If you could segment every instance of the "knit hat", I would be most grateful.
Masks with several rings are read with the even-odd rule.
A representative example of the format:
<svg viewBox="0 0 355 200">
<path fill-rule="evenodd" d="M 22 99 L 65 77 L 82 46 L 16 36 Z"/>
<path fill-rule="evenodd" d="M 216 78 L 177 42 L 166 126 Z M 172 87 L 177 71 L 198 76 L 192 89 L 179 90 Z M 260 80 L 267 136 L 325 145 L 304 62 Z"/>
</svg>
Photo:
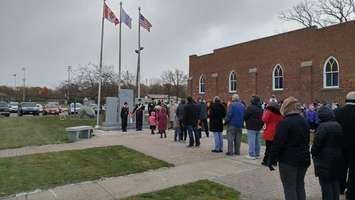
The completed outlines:
<svg viewBox="0 0 355 200">
<path fill-rule="evenodd" d="M 349 104 L 355 104 L 355 92 L 349 92 L 346 97 L 346 103 Z"/>
<path fill-rule="evenodd" d="M 300 107 L 301 107 L 297 99 L 291 96 L 284 100 L 284 101 L 281 107 L 280 111 L 283 116 L 285 116 L 292 113 L 300 113 Z"/>
</svg>

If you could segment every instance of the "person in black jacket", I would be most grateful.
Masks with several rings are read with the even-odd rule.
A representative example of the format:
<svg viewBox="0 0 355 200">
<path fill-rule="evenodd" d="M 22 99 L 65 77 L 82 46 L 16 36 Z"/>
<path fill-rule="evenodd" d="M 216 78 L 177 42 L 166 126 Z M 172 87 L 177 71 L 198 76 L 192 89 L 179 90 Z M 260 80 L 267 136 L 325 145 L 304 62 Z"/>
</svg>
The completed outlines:
<svg viewBox="0 0 355 200">
<path fill-rule="evenodd" d="M 255 159 L 259 157 L 260 155 L 260 130 L 261 130 L 263 126 L 262 117 L 263 111 L 261 107 L 261 103 L 260 98 L 256 96 L 252 96 L 251 101 L 251 105 L 247 107 L 247 109 L 244 116 L 244 119 L 246 123 L 246 128 L 248 132 L 249 155 L 246 157 L 250 159 Z"/>
<path fill-rule="evenodd" d="M 122 132 L 127 132 L 127 121 L 129 113 L 129 109 L 128 104 L 129 103 L 125 102 L 121 110 L 121 114 L 120 112 L 121 118 L 121 126 Z"/>
<path fill-rule="evenodd" d="M 178 130 L 179 136 L 179 141 L 186 141 L 187 136 L 187 132 L 186 128 L 183 124 L 183 115 L 185 103 L 185 101 L 186 100 L 182 99 L 179 104 L 176 110 L 176 115 L 178 120 L 179 126 Z"/>
<path fill-rule="evenodd" d="M 305 200 L 306 196 L 304 184 L 304 178 L 307 170 L 310 164 L 310 134 L 308 122 L 300 115 L 300 109 L 301 107 L 297 99 L 293 97 L 289 97 L 282 104 L 280 111 L 284 118 L 277 126 L 275 138 L 271 147 L 268 165 L 271 171 L 278 162 L 280 176 L 284 191 L 285 200 Z"/>
<path fill-rule="evenodd" d="M 138 131 L 142 131 L 143 120 L 144 110 L 145 108 L 140 99 L 139 98 L 138 103 L 135 107 L 133 111 L 134 114 L 135 112 L 136 118 L 136 130 Z"/>
<path fill-rule="evenodd" d="M 320 120 L 320 124 L 317 129 L 311 151 L 313 157 L 315 170 L 315 175 L 319 177 L 319 181 L 321 186 L 323 200 L 339 200 L 340 191 L 339 178 L 339 173 L 341 170 L 343 159 L 341 145 L 342 133 L 342 129 L 339 123 L 333 120 L 335 119 L 334 112 L 327 106 L 322 106 L 318 111 L 318 116 Z"/>
<path fill-rule="evenodd" d="M 212 152 L 219 153 L 223 152 L 223 135 L 222 137 L 223 129 L 223 120 L 226 115 L 226 110 L 218 96 L 217 96 L 215 97 L 214 98 L 214 102 L 211 107 L 209 111 L 210 125 L 210 131 L 212 131 L 214 135 L 214 138 L 215 146 Z"/>
<path fill-rule="evenodd" d="M 345 159 L 345 163 L 342 170 L 341 175 L 342 173 L 342 178 L 340 183 L 341 187 L 341 193 L 344 193 L 347 188 L 346 195 L 347 200 L 354 200 L 355 198 L 355 147 L 355 120 L 354 122 L 355 116 L 355 92 L 349 92 L 346 97 L 346 105 L 339 109 L 336 113 L 336 119 L 342 127 L 343 131 L 343 139 L 342 144 L 343 154 Z"/>
<path fill-rule="evenodd" d="M 187 100 L 188 101 L 186 105 L 184 106 L 183 117 L 183 126 L 185 126 L 187 130 L 189 137 L 189 143 L 188 147 L 193 147 L 194 145 L 197 147 L 199 147 L 200 143 L 200 136 L 198 130 L 197 132 L 197 127 L 199 114 L 199 110 L 197 106 L 192 97 L 188 97 Z"/>
</svg>

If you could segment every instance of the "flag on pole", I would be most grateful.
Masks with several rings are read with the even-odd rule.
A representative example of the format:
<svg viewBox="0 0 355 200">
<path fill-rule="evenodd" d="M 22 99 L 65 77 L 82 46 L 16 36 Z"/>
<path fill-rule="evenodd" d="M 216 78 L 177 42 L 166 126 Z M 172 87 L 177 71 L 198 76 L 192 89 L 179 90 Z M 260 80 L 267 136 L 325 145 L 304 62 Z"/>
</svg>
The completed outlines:
<svg viewBox="0 0 355 200">
<path fill-rule="evenodd" d="M 121 18 L 121 22 L 125 23 L 131 30 L 132 27 L 132 18 L 127 14 L 123 8 L 122 9 Z"/>
<path fill-rule="evenodd" d="M 153 26 L 151 24 L 141 13 L 139 17 L 139 22 L 140 26 L 142 26 L 144 28 L 149 32 L 150 32 L 150 28 Z"/>
<path fill-rule="evenodd" d="M 109 21 L 115 24 L 115 25 L 119 24 L 119 20 L 114 13 L 107 5 L 108 4 L 104 3 L 104 17 Z"/>
</svg>

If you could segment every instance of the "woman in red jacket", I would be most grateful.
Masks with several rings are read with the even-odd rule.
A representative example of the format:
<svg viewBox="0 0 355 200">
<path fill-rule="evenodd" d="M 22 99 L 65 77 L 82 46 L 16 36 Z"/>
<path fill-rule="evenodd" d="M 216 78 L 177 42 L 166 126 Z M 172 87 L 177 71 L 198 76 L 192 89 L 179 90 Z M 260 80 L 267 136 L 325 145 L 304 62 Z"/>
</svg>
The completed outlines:
<svg viewBox="0 0 355 200">
<path fill-rule="evenodd" d="M 280 108 L 277 102 L 270 102 L 267 106 L 263 114 L 262 119 L 266 127 L 264 131 L 263 136 L 264 139 L 266 144 L 266 148 L 264 158 L 262 164 L 263 165 L 267 166 L 268 161 L 270 152 L 271 145 L 272 145 L 276 130 L 276 128 L 278 124 L 283 118 L 280 112 Z"/>
</svg>

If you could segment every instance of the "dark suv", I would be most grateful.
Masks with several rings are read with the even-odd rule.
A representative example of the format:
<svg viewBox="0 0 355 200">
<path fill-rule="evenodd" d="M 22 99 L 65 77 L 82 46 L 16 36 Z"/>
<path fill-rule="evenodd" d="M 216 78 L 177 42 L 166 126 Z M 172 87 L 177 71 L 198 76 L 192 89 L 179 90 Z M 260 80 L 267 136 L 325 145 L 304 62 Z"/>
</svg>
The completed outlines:
<svg viewBox="0 0 355 200">
<path fill-rule="evenodd" d="M 32 102 L 22 102 L 20 105 L 19 103 L 18 114 L 20 116 L 28 114 L 31 114 L 35 116 L 35 115 L 39 115 L 40 112 L 38 106 L 37 108 L 36 103 Z"/>
<path fill-rule="evenodd" d="M 3 116 L 9 117 L 10 115 L 9 104 L 5 102 L 0 102 L 0 115 L 5 115 Z"/>
</svg>

